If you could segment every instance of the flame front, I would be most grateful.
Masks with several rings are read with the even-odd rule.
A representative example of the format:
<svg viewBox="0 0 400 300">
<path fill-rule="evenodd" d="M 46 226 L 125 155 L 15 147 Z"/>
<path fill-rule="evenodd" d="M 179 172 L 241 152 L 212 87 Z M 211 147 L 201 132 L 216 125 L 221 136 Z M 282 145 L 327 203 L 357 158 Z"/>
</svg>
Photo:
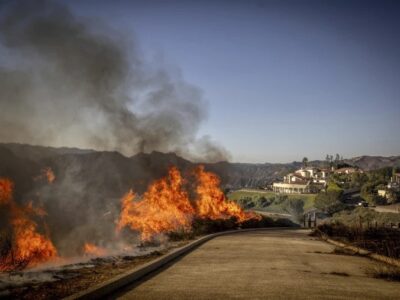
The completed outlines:
<svg viewBox="0 0 400 300">
<path fill-rule="evenodd" d="M 42 171 L 44 176 L 47 180 L 48 183 L 52 184 L 56 178 L 56 177 L 53 171 L 50 167 L 46 167 L 48 168 L 43 169 L 43 171 Z"/>
<path fill-rule="evenodd" d="M 131 189 L 121 200 L 121 210 L 117 224 L 117 233 L 126 227 L 139 233 L 141 241 L 150 241 L 160 234 L 180 231 L 189 233 L 193 228 L 193 221 L 200 219 L 227 219 L 234 217 L 238 223 L 253 218 L 259 218 L 254 214 L 244 212 L 239 205 L 227 199 L 219 187 L 220 179 L 214 173 L 208 172 L 201 165 L 193 173 L 195 177 L 193 183 L 188 184 L 176 167 L 170 167 L 167 176 L 152 183 L 140 198 Z M 31 201 L 26 205 L 21 205 L 14 201 L 13 194 L 14 185 L 12 181 L 6 178 L 0 178 L 0 209 L 1 217 L 7 220 L 7 225 L 0 229 L 0 271 L 12 271 L 36 266 L 41 263 L 59 259 L 57 250 L 49 238 L 47 233 L 41 233 L 41 228 L 47 229 L 46 224 L 37 224 L 47 213 L 42 207 L 35 207 Z M 82 249 L 84 255 L 97 256 L 103 256 L 108 254 L 108 250 L 87 242 Z M 54 182 L 55 178 L 54 172 L 49 168 L 44 168 L 39 178 L 46 179 L 48 183 Z"/>
<path fill-rule="evenodd" d="M 32 217 L 46 215 L 43 209 L 36 208 L 30 203 L 26 206 L 21 206 L 14 202 L 12 195 L 13 191 L 13 183 L 8 179 L 0 178 L 0 206 L 8 210 L 10 219 L 11 233 L 7 238 L 8 245 L 0 256 L 0 271 L 7 271 L 21 269 L 27 267 L 32 267 L 48 261 L 57 257 L 57 251 L 53 244 L 45 235 L 38 232 L 38 226 L 36 222 L 32 220 Z"/>
<path fill-rule="evenodd" d="M 228 200 L 220 188 L 220 180 L 218 176 L 211 172 L 206 172 L 203 166 L 199 166 L 196 171 L 196 175 L 198 183 L 196 190 L 197 194 L 196 205 L 197 213 L 200 218 L 208 218 L 213 220 L 220 219 L 225 219 L 233 217 L 237 218 L 239 222 L 242 222 L 253 217 L 254 215 L 246 214 L 238 204 Z"/>
<path fill-rule="evenodd" d="M 6 205 L 10 203 L 12 199 L 13 185 L 13 183 L 8 179 L 4 178 L 0 178 L 0 205 Z"/>
<path fill-rule="evenodd" d="M 190 230 L 194 210 L 190 203 L 187 192 L 183 188 L 183 179 L 177 168 L 173 167 L 169 170 L 167 177 L 161 179 L 153 183 L 148 189 L 141 200 L 135 202 L 135 195 L 131 189 L 122 199 L 122 208 L 120 218 L 116 228 L 119 232 L 123 227 L 128 226 L 133 230 L 140 231 L 142 240 L 147 241 L 157 234 L 165 232 L 170 232 L 180 230 Z"/>
<path fill-rule="evenodd" d="M 40 170 L 40 174 L 32 179 L 36 180 L 34 181 L 44 181 L 48 183 L 48 184 L 52 184 L 55 181 L 56 177 L 54 172 L 51 167 L 45 167 Z"/>
<path fill-rule="evenodd" d="M 197 186 L 196 190 L 197 196 L 192 203 L 189 198 L 189 194 L 184 188 L 184 181 L 178 169 L 175 167 L 170 168 L 168 175 L 150 185 L 148 189 L 140 200 L 136 200 L 137 197 L 131 189 L 121 200 L 122 209 L 117 226 L 117 232 L 126 227 L 139 232 L 143 241 L 148 241 L 158 234 L 172 232 L 180 230 L 187 231 L 191 230 L 194 217 L 202 218 L 217 219 L 226 219 L 234 217 L 240 222 L 253 218 L 259 218 L 254 214 L 244 212 L 240 206 L 233 202 L 227 200 L 224 194 L 219 187 L 220 181 L 217 175 L 210 172 L 206 172 L 202 166 L 195 171 Z"/>
</svg>

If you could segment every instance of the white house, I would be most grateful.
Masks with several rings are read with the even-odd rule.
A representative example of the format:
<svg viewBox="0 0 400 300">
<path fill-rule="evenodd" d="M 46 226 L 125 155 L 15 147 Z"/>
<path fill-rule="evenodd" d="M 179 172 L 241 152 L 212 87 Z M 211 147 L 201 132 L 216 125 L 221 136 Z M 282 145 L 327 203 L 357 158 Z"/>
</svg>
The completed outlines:
<svg viewBox="0 0 400 300">
<path fill-rule="evenodd" d="M 283 182 L 275 182 L 272 187 L 274 192 L 281 193 L 295 193 L 299 194 L 306 193 L 314 193 L 319 191 L 326 186 L 328 177 L 330 172 L 328 169 L 321 169 L 313 167 L 308 167 L 306 168 L 302 168 L 292 173 L 287 174 L 283 179 Z"/>
</svg>

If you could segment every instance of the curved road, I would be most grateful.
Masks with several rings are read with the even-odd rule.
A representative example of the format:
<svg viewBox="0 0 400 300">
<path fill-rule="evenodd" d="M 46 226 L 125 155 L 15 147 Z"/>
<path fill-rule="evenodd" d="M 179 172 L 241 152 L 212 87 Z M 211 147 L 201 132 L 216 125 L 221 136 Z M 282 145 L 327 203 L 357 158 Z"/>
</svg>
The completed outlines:
<svg viewBox="0 0 400 300">
<path fill-rule="evenodd" d="M 204 244 L 165 269 L 135 285 L 127 288 L 111 298 L 124 299 L 307 299 L 400 299 L 400 283 L 371 278 L 366 272 L 379 264 L 366 258 L 355 256 L 333 254 L 334 246 L 308 236 L 309 231 L 290 229 L 292 230 L 273 230 L 241 233 L 218 237 Z"/>
</svg>

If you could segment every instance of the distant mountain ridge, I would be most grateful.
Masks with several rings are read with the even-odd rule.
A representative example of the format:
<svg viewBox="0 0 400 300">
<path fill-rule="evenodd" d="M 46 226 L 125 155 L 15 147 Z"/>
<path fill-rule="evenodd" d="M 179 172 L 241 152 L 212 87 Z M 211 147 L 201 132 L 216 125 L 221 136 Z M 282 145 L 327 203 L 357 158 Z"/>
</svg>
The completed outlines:
<svg viewBox="0 0 400 300">
<path fill-rule="evenodd" d="M 171 165 L 175 165 L 184 172 L 188 172 L 198 164 L 178 156 L 174 153 L 163 153 L 155 151 L 148 153 L 139 153 L 130 157 L 126 157 L 118 152 L 89 150 L 64 147 L 60 148 L 11 143 L 0 143 L 0 176 L 26 177 L 24 183 L 28 187 L 29 178 L 35 173 L 40 173 L 40 168 L 48 166 L 52 167 L 63 177 L 63 171 L 76 168 L 76 176 L 86 175 L 80 179 L 84 182 L 88 178 L 102 178 L 107 183 L 106 178 L 115 185 L 118 178 L 120 186 L 137 185 L 133 187 L 141 192 L 149 182 L 164 175 Z M 281 178 L 286 174 L 302 166 L 302 162 L 280 163 L 262 163 L 258 164 L 242 163 L 220 162 L 216 163 L 203 163 L 207 169 L 216 173 L 221 177 L 224 186 L 234 188 L 263 186 Z M 379 156 L 361 156 L 343 160 L 347 164 L 358 167 L 366 171 L 385 167 L 400 166 L 400 156 L 383 157 Z M 326 167 L 326 161 L 317 160 L 308 162 L 311 166 Z M 23 176 L 23 170 L 27 175 Z"/>
<path fill-rule="evenodd" d="M 364 156 L 355 157 L 350 159 L 346 159 L 345 162 L 351 165 L 356 166 L 366 171 L 377 169 L 385 167 L 399 167 L 400 165 L 400 156 L 391 156 L 387 157 L 381 156 L 368 156 L 364 155 Z"/>
</svg>

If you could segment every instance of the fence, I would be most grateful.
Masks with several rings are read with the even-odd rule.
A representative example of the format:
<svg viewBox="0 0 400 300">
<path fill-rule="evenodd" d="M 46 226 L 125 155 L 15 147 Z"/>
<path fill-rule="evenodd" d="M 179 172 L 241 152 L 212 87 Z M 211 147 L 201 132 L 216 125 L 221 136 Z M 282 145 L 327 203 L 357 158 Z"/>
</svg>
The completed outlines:
<svg viewBox="0 0 400 300">
<path fill-rule="evenodd" d="M 303 227 L 307 228 L 313 228 L 317 227 L 317 216 L 315 212 L 311 212 L 313 213 L 308 213 L 304 214 L 303 223 L 304 221 Z"/>
</svg>

